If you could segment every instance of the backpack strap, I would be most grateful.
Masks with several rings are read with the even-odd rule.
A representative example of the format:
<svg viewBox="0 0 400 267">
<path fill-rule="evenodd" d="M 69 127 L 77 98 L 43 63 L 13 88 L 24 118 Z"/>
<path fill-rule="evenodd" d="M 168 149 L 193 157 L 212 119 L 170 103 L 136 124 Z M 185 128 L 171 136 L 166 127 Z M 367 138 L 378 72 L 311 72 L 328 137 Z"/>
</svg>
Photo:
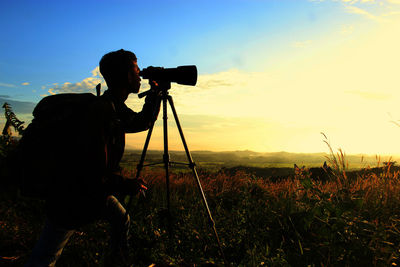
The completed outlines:
<svg viewBox="0 0 400 267">
<path fill-rule="evenodd" d="M 97 97 L 99 97 L 101 92 L 101 83 L 99 83 L 98 85 L 97 83 L 96 89 L 96 93 Z"/>
</svg>

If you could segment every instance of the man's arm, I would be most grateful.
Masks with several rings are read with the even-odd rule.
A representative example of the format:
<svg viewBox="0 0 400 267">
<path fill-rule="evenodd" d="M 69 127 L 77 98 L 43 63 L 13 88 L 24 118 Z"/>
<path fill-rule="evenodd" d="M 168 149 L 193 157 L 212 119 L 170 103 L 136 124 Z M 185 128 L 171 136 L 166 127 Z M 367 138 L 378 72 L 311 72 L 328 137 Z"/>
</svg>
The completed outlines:
<svg viewBox="0 0 400 267">
<path fill-rule="evenodd" d="M 146 130 L 150 128 L 152 124 L 156 121 L 158 114 L 160 110 L 160 98 L 157 93 L 153 92 L 146 96 L 145 103 L 141 111 L 137 113 L 132 110 L 124 104 L 121 107 L 117 108 L 117 112 L 120 119 L 121 118 L 122 127 L 126 133 L 134 133 Z"/>
</svg>

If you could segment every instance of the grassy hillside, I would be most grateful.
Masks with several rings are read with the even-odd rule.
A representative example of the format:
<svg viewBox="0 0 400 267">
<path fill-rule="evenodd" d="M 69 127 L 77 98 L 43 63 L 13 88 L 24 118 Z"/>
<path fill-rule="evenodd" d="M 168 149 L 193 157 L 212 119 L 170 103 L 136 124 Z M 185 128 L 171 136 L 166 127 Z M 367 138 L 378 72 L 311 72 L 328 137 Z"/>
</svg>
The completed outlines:
<svg viewBox="0 0 400 267">
<path fill-rule="evenodd" d="M 327 153 L 299 153 L 277 152 L 261 153 L 259 152 L 247 151 L 215 152 L 207 151 L 194 151 L 191 153 L 194 160 L 200 167 L 217 169 L 223 167 L 245 166 L 260 167 L 266 167 L 293 168 L 295 163 L 299 166 L 314 167 L 321 167 L 326 160 L 331 156 Z M 386 161 L 398 161 L 396 157 L 387 156 L 365 155 L 346 155 L 346 160 L 348 164 L 348 169 L 357 169 L 369 167 L 373 167 Z M 123 160 L 125 166 L 134 169 L 140 159 L 142 150 L 127 150 L 124 155 Z M 150 163 L 155 162 L 162 162 L 163 151 L 148 151 L 146 155 L 146 161 Z M 170 151 L 171 161 L 178 161 L 187 162 L 185 151 Z"/>
<path fill-rule="evenodd" d="M 341 164 L 342 160 L 337 160 L 331 180 L 325 183 L 311 180 L 308 171 L 301 172 L 282 180 L 258 179 L 243 172 L 228 174 L 221 172 L 201 172 L 200 176 L 223 246 L 226 257 L 233 266 L 393 266 L 400 264 L 398 247 L 400 243 L 400 188 L 399 172 L 386 167 L 378 173 L 366 170 L 350 177 Z M 136 197 L 129 208 L 132 216 L 131 237 L 131 259 L 139 266 L 148 266 L 154 263 L 158 266 L 183 266 L 223 264 L 196 187 L 189 173 L 171 173 L 171 221 L 164 216 L 165 198 L 165 179 L 162 171 L 146 169 L 142 177 L 150 184 L 147 198 Z M 21 266 L 28 256 L 43 223 L 42 202 L 22 198 L 2 192 L 0 204 L 0 246 L 1 266 Z M 57 266 L 95 266 L 102 263 L 103 255 L 107 251 L 108 226 L 104 221 L 80 229 L 69 242 Z M 126 175 L 135 176 L 131 171 Z"/>
<path fill-rule="evenodd" d="M 328 155 L 324 154 L 256 153 L 247 151 L 214 153 L 204 152 L 193 152 L 193 156 L 199 167 L 200 178 L 221 240 L 226 258 L 232 266 L 396 266 L 400 264 L 400 185 L 399 168 L 391 164 L 382 164 L 387 159 L 366 158 L 373 161 L 372 167 L 380 164 L 381 168 L 366 168 L 356 171 L 349 169 L 347 163 L 353 161 L 342 153 Z M 130 234 L 130 258 L 138 266 L 195 266 L 223 266 L 223 259 L 220 254 L 196 186 L 191 173 L 178 168 L 171 171 L 171 217 L 165 216 L 166 192 L 164 172 L 161 168 L 145 167 L 142 177 L 150 184 L 146 197 L 135 196 L 129 209 L 132 219 Z M 43 201 L 21 197 L 10 181 L 0 179 L 0 266 L 22 266 L 27 259 L 39 235 L 44 220 Z M 66 247 L 57 266 L 101 266 L 108 247 L 108 224 L 103 220 L 77 230 Z M 313 179 L 310 169 L 293 170 L 293 164 L 313 166 L 321 166 L 326 159 L 332 170 L 326 182 Z M 135 177 L 135 167 L 142 151 L 129 151 L 124 156 L 125 176 Z M 149 151 L 147 162 L 161 162 L 162 151 Z M 171 161 L 186 161 L 184 152 L 171 152 Z M 288 163 L 288 168 L 265 167 Z"/>
</svg>

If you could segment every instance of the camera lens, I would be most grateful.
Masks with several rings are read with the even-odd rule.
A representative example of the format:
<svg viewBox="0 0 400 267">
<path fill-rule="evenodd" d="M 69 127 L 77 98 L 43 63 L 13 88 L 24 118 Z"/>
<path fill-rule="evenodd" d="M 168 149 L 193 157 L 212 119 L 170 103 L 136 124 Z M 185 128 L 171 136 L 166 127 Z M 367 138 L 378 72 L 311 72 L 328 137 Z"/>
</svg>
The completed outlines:
<svg viewBox="0 0 400 267">
<path fill-rule="evenodd" d="M 189 85 L 194 86 L 197 82 L 197 67 L 194 65 L 190 65 L 186 66 L 179 66 L 176 68 L 171 68 L 153 67 L 151 66 L 142 70 L 139 74 L 141 76 L 145 79 L 148 79 L 158 81 L 164 81 L 173 82 L 184 85 Z"/>
</svg>

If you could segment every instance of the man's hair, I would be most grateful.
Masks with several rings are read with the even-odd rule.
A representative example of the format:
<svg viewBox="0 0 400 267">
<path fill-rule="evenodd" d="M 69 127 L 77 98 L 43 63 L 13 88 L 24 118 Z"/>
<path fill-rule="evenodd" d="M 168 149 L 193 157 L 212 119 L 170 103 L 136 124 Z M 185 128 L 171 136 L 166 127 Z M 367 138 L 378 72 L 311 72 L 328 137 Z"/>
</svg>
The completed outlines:
<svg viewBox="0 0 400 267">
<path fill-rule="evenodd" d="M 100 72 L 104 78 L 109 88 L 112 87 L 121 85 L 125 83 L 127 78 L 128 71 L 133 65 L 132 61 L 137 61 L 136 55 L 132 52 L 121 49 L 119 50 L 110 52 L 104 55 L 101 59 L 99 64 Z"/>
</svg>

